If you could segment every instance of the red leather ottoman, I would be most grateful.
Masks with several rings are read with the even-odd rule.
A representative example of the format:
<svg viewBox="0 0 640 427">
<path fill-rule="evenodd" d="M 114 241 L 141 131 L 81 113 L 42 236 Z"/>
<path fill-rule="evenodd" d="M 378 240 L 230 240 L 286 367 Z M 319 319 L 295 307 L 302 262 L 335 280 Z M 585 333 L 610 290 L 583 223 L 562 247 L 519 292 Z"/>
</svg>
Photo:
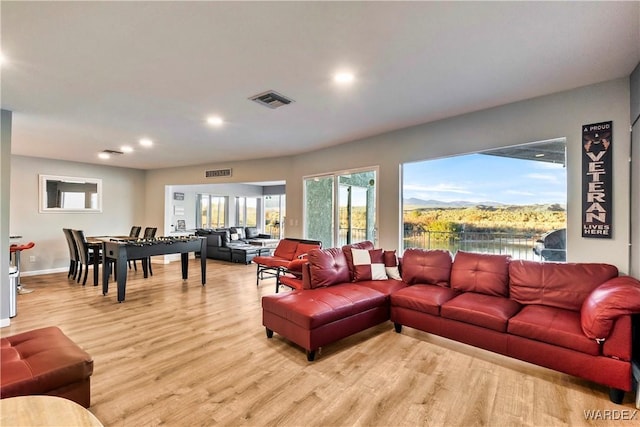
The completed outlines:
<svg viewBox="0 0 640 427">
<path fill-rule="evenodd" d="M 388 320 L 389 316 L 389 309 L 386 295 L 371 288 L 351 283 L 339 285 L 264 296 L 262 300 L 263 320 L 268 339 L 272 337 L 274 331 L 307 350 L 307 360 L 314 361 L 315 351 L 322 346 L 346 337 Z"/>
<path fill-rule="evenodd" d="M 58 327 L 49 327 L 30 331 L 0 339 L 0 398 L 6 398 L 27 395 L 48 395 L 57 396 L 69 399 L 87 408 L 90 406 L 90 377 L 93 371 L 93 361 L 90 355 L 83 350 L 69 338 Z"/>
</svg>

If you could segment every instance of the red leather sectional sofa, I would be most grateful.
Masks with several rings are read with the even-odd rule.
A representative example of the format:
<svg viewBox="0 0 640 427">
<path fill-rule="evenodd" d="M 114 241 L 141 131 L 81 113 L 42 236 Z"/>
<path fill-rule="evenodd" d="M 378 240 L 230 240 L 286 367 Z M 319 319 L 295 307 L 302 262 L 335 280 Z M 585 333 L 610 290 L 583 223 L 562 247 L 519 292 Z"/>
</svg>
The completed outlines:
<svg viewBox="0 0 640 427">
<path fill-rule="evenodd" d="M 610 400 L 620 404 L 625 392 L 632 390 L 632 346 L 640 342 L 636 313 L 640 313 L 640 282 L 632 277 L 619 276 L 616 266 L 594 263 L 559 263 L 512 260 L 507 256 L 458 252 L 454 259 L 448 251 L 412 249 L 405 251 L 401 263 L 402 279 L 366 280 L 354 279 L 354 266 L 351 260 L 351 248 L 374 249 L 369 241 L 357 245 L 310 251 L 303 269 L 302 290 L 262 297 L 263 321 L 269 339 L 275 332 L 306 349 L 308 361 L 314 360 L 316 350 L 320 347 L 388 320 L 392 321 L 398 334 L 404 325 L 586 379 L 610 387 Z"/>
</svg>

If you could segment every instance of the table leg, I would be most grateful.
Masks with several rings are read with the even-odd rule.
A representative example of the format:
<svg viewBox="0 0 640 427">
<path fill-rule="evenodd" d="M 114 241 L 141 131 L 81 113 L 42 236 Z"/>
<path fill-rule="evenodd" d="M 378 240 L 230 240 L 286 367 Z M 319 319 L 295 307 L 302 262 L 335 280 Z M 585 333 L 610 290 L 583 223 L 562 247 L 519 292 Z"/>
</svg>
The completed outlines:
<svg viewBox="0 0 640 427">
<path fill-rule="evenodd" d="M 141 261 L 143 269 L 143 276 L 145 279 L 148 278 L 148 273 L 149 269 L 148 262 L 149 258 L 148 257 L 144 257 Z"/>
<path fill-rule="evenodd" d="M 93 272 L 94 286 L 98 286 L 99 279 L 100 251 L 99 247 L 93 247 L 93 255 L 94 265 Z"/>
<path fill-rule="evenodd" d="M 201 266 L 201 282 L 203 286 L 206 284 L 206 272 L 207 254 L 207 250 L 206 239 L 202 239 L 201 244 L 200 254 Z"/>
<path fill-rule="evenodd" d="M 109 265 L 109 260 L 106 253 L 106 246 L 103 242 L 102 247 L 102 254 L 103 272 L 102 277 L 103 275 L 103 287 L 102 292 L 105 296 L 108 292 L 108 290 L 109 268 L 107 268 L 108 263 Z"/>
<path fill-rule="evenodd" d="M 126 284 L 127 272 L 127 257 L 126 248 L 121 247 L 118 252 L 116 263 L 116 272 L 118 292 L 117 291 L 118 297 L 117 295 L 118 302 L 123 302 L 125 299 Z"/>
<path fill-rule="evenodd" d="M 187 280 L 188 276 L 188 257 L 189 253 L 188 252 L 185 252 L 181 253 L 181 258 L 182 278 L 183 280 Z"/>
</svg>

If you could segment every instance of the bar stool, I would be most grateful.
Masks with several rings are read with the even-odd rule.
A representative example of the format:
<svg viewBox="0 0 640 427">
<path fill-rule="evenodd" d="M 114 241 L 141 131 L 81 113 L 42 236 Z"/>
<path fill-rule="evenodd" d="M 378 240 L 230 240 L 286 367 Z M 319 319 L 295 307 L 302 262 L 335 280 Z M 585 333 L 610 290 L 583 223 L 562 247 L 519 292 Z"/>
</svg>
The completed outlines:
<svg viewBox="0 0 640 427">
<path fill-rule="evenodd" d="M 30 249 L 35 246 L 35 242 L 28 242 L 30 243 L 20 245 L 16 244 L 10 245 L 10 254 L 13 254 L 14 265 L 17 269 L 17 283 L 18 293 L 23 294 L 32 292 L 33 291 L 22 287 L 20 280 L 20 275 L 21 271 L 20 264 L 20 256 L 22 251 Z"/>
</svg>

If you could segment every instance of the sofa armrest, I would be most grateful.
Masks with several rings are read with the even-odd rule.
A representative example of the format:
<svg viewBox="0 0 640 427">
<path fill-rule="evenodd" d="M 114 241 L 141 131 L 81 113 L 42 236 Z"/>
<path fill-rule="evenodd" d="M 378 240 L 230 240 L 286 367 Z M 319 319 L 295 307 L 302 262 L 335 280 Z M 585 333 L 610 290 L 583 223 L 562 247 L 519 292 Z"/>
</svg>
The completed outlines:
<svg viewBox="0 0 640 427">
<path fill-rule="evenodd" d="M 581 309 L 581 323 L 582 329 L 586 336 L 599 342 L 604 341 L 609 335 L 616 319 L 621 316 L 636 313 L 640 313 L 640 281 L 630 276 L 621 276 L 609 280 L 596 288 L 592 291 L 584 302 Z"/>
<path fill-rule="evenodd" d="M 287 271 L 297 276 L 302 276 L 303 266 L 308 263 L 308 261 L 305 256 L 305 258 L 298 258 L 291 261 L 286 268 Z"/>
</svg>

